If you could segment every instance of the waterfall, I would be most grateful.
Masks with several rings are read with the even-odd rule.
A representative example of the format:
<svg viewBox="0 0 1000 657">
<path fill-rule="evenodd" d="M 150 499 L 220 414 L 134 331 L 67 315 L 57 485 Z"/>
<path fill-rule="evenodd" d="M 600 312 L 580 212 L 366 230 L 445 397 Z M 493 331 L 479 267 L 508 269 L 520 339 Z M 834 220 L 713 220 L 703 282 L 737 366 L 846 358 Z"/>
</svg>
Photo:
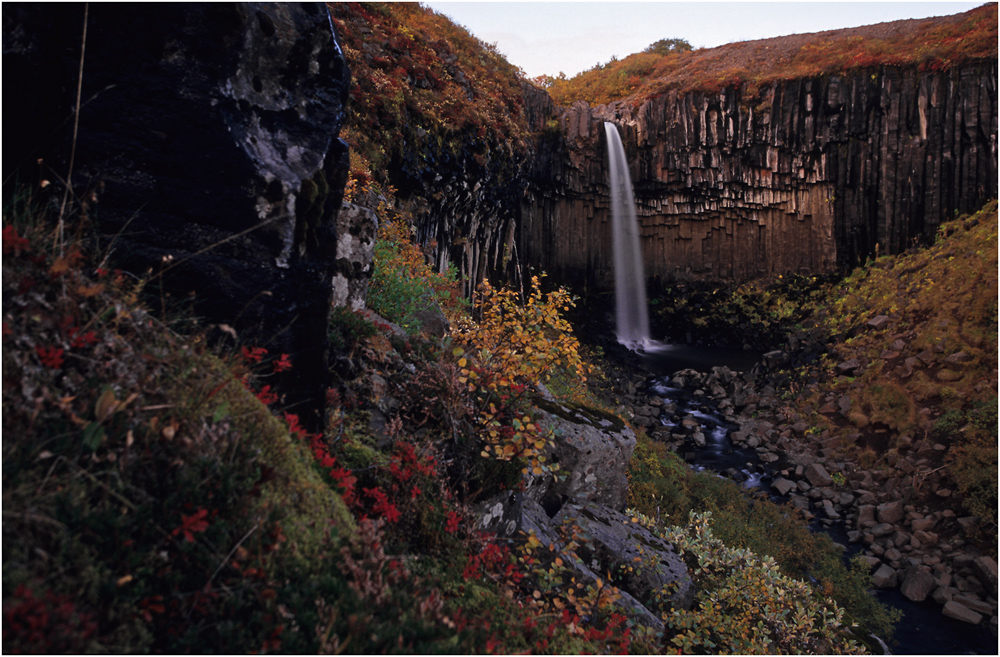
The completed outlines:
<svg viewBox="0 0 1000 657">
<path fill-rule="evenodd" d="M 615 124 L 604 122 L 608 146 L 614 265 L 615 275 L 616 333 L 619 342 L 633 350 L 645 348 L 651 342 L 642 258 L 639 240 L 639 230 L 629 170 L 623 146 Z"/>
</svg>

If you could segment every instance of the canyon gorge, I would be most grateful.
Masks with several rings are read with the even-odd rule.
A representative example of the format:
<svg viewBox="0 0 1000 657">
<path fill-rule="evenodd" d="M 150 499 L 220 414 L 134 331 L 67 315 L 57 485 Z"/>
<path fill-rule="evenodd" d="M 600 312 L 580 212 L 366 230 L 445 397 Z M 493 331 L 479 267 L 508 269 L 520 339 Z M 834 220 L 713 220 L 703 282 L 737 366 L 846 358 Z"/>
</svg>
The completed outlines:
<svg viewBox="0 0 1000 657">
<path fill-rule="evenodd" d="M 128 600 L 121 618 L 144 620 L 156 629 L 136 644 L 117 616 L 104 622 L 102 641 L 122 647 L 226 646 L 174 643 L 174 624 L 224 579 L 261 615 L 260 628 L 231 652 L 282 646 L 267 643 L 301 621 L 303 633 L 285 639 L 298 650 L 404 648 L 395 627 L 413 623 L 408 646 L 490 652 L 494 608 L 471 612 L 476 635 L 458 642 L 463 607 L 488 586 L 495 600 L 517 600 L 508 651 L 545 650 L 544 630 L 516 615 L 543 608 L 570 638 L 557 652 L 627 649 L 623 613 L 640 619 L 635 635 L 639 653 L 679 633 L 672 611 L 699 613 L 690 551 L 686 560 L 657 531 L 661 507 L 728 514 L 773 505 L 749 501 L 734 483 L 696 480 L 684 457 L 722 434 L 760 466 L 749 475 L 781 503 L 768 522 L 797 524 L 799 578 L 822 572 L 823 596 L 850 589 L 818 562 L 839 550 L 799 527 L 803 516 L 844 531 L 884 589 L 920 579 L 914 598 L 977 609 L 960 620 L 995 633 L 996 544 L 983 550 L 980 528 L 990 523 L 959 510 L 963 485 L 949 470 L 963 439 L 996 419 L 995 280 L 981 263 L 994 256 L 999 86 L 995 4 L 930 22 L 910 22 L 739 43 L 677 56 L 682 69 L 607 102 L 557 101 L 565 92 L 527 79 L 493 48 L 417 4 L 74 5 L 61 13 L 37 5 L 4 4 L 5 91 L 17 85 L 20 102 L 7 106 L 5 174 L 27 185 L 57 221 L 14 225 L 5 215 L 5 435 L 44 436 L 71 444 L 23 440 L 18 453 L 42 482 L 61 464 L 184 473 L 186 450 L 203 450 L 208 469 L 220 453 L 241 454 L 239 482 L 187 497 L 147 494 L 143 512 L 169 518 L 142 553 L 157 562 L 146 571 L 102 570 L 102 595 Z M 841 275 L 840 301 L 862 287 L 868 295 L 839 309 L 786 289 L 795 307 L 752 342 L 765 352 L 756 367 L 679 370 L 654 381 L 635 354 L 604 340 L 603 313 L 595 310 L 614 288 L 608 134 L 620 135 L 632 184 L 646 284 L 725 292 L 738 284 Z M 938 25 L 991 24 L 993 51 L 964 58 L 859 59 L 833 69 L 761 74 L 809 53 L 902 38 Z M 404 263 L 393 272 L 405 282 L 431 280 L 424 269 L 451 276 L 449 286 L 397 288 L 395 301 L 423 306 L 413 327 L 367 302 L 380 257 Z M 92 325 L 111 336 L 102 339 L 119 347 L 118 325 L 128 316 L 142 331 L 116 377 L 105 369 Z M 512 368 L 533 351 L 566 350 L 558 363 L 527 375 L 490 370 L 503 346 L 516 340 Z M 63 206 L 72 206 L 79 241 L 101 255 L 80 268 L 80 285 L 62 285 L 82 257 L 62 255 Z M 157 308 L 127 312 L 86 277 L 112 274 Z M 492 297 L 509 314 L 478 334 L 497 339 L 486 348 L 469 337 L 488 309 L 484 281 L 508 297 Z M 75 534 L 37 519 L 32 481 L 20 488 L 15 522 Z M 23 571 L 50 578 L 48 554 L 25 538 Z M 251 575 L 249 544 L 265 559 L 288 558 L 287 573 Z M 181 564 L 201 559 L 182 595 L 160 553 Z M 593 355 L 607 369 L 597 399 L 579 355 Z M 80 530 L 101 557 L 119 549 L 108 531 Z M 108 506 L 108 526 L 133 521 L 99 485 L 93 498 Z M 280 484 L 283 496 L 262 499 L 228 526 L 221 516 Z M 568 327 L 573 292 L 589 301 L 590 323 Z M 408 563 L 442 576 L 445 595 L 408 576 Z M 198 337 L 172 354 L 176 313 Z M 148 382 L 161 377 L 198 399 L 177 401 Z M 568 286 L 549 308 L 533 277 L 547 273 L 544 287 Z M 43 255 L 36 236 L 58 227 L 60 243 Z M 391 630 L 380 638 L 362 626 L 380 613 Z M 200 641 L 215 632 L 215 621 L 185 626 Z M 514 298 L 540 312 L 520 326 Z M 740 75 L 712 72 L 719 61 L 741 61 Z M 689 408 L 656 391 L 670 387 L 693 400 Z M 548 384 L 550 370 L 575 380 Z M 159 612 L 155 591 L 175 606 Z M 80 609 L 102 609 L 95 593 Z M 421 631 L 444 642 L 419 644 Z"/>
</svg>

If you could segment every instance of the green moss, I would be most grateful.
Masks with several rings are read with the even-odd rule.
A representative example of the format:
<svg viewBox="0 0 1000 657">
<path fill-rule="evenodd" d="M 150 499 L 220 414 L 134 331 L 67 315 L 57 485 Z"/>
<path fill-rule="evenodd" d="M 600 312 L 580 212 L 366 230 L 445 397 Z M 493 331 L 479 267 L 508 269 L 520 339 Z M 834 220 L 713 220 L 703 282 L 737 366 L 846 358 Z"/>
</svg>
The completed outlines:
<svg viewBox="0 0 1000 657">
<path fill-rule="evenodd" d="M 245 388 L 234 380 L 218 394 L 220 402 L 229 404 L 234 429 L 247 440 L 245 448 L 259 452 L 264 463 L 275 469 L 275 479 L 263 486 L 263 494 L 257 505 L 260 512 L 269 509 L 277 510 L 286 536 L 297 544 L 304 556 L 314 555 L 318 547 L 318 528 L 329 524 L 340 536 L 348 536 L 355 529 L 353 518 L 343 501 L 321 478 L 312 465 L 313 459 L 305 443 L 292 439 L 286 426 L 265 407 Z M 202 362 L 207 382 L 217 385 L 228 378 L 232 379 L 232 372 L 216 359 L 206 357 Z M 185 387 L 173 393 L 184 395 Z"/>
</svg>

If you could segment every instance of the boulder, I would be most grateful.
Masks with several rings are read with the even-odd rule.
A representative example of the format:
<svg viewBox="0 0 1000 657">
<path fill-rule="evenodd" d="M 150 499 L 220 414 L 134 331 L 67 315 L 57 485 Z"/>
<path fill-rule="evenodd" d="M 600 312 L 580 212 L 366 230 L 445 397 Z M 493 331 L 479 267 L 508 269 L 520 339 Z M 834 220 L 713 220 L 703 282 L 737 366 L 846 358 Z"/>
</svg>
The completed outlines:
<svg viewBox="0 0 1000 657">
<path fill-rule="evenodd" d="M 853 374 L 862 366 L 858 359 L 850 359 L 836 364 L 836 370 L 838 374 L 846 375 L 849 376 Z"/>
<path fill-rule="evenodd" d="M 554 430 L 556 437 L 554 445 L 547 454 L 551 462 L 559 464 L 561 478 L 544 476 L 541 483 L 531 485 L 536 500 L 553 495 L 579 502 L 593 502 L 624 511 L 628 491 L 627 467 L 635 448 L 636 435 L 616 416 L 585 407 L 536 398 L 534 402 L 539 416 L 536 423 Z"/>
<path fill-rule="evenodd" d="M 552 520 L 558 525 L 570 525 L 580 529 L 589 539 L 581 544 L 577 551 L 584 564 L 600 577 L 607 573 L 617 573 L 616 584 L 645 605 L 656 607 L 655 598 L 662 591 L 665 600 L 679 608 L 689 608 L 694 597 L 695 590 L 683 559 L 670 544 L 658 537 L 624 513 L 598 505 L 569 503 Z"/>
<path fill-rule="evenodd" d="M 885 536 L 893 532 L 894 528 L 892 524 L 886 523 L 879 523 L 872 527 L 870 531 L 876 537 Z"/>
<path fill-rule="evenodd" d="M 5 119 L 19 128 L 4 145 L 5 165 L 43 158 L 49 181 L 64 180 L 74 145 L 73 192 L 87 204 L 74 210 L 91 216 L 93 229 L 116 266 L 141 276 L 151 272 L 167 298 L 181 301 L 194 292 L 194 311 L 208 322 L 233 327 L 241 343 L 289 354 L 293 367 L 272 382 L 284 398 L 283 407 L 298 414 L 307 430 L 321 430 L 327 375 L 327 330 L 337 243 L 336 222 L 348 170 L 347 145 L 338 138 L 351 78 L 324 4 L 100 4 L 90 5 L 78 136 L 73 143 L 70 117 L 76 96 L 83 5 L 47 6 L 27 3 L 4 9 L 4 85 L 16 84 L 19 93 L 4 103 Z M 25 160 L 24 146 L 35 154 Z"/>
<path fill-rule="evenodd" d="M 833 484 L 833 480 L 823 465 L 818 463 L 813 463 L 808 466 L 804 473 L 811 485 L 819 487 L 826 487 Z"/>
<path fill-rule="evenodd" d="M 931 597 L 936 604 L 943 605 L 952 598 L 955 594 L 954 590 L 949 587 L 943 586 L 938 586 L 933 592 Z"/>
<path fill-rule="evenodd" d="M 948 600 L 943 607 L 942 612 L 944 616 L 968 623 L 973 624 L 978 624 L 982 619 L 982 615 L 973 611 L 961 604 L 952 600 Z"/>
<path fill-rule="evenodd" d="M 795 483 L 782 477 L 778 477 L 772 482 L 771 486 L 779 495 L 783 496 L 787 494 L 796 487 Z"/>
<path fill-rule="evenodd" d="M 931 573 L 917 569 L 911 569 L 906 576 L 901 586 L 901 594 L 911 600 L 917 602 L 922 602 L 937 587 L 937 583 Z"/>
<path fill-rule="evenodd" d="M 959 351 L 948 356 L 944 360 L 945 366 L 954 369 L 959 369 L 973 361 L 973 357 L 969 354 L 963 351 Z"/>
<path fill-rule="evenodd" d="M 996 594 L 998 583 L 998 571 L 997 562 L 992 558 L 988 556 L 978 556 L 973 560 L 972 564 L 980 579 L 987 584 L 992 591 Z"/>
<path fill-rule="evenodd" d="M 877 510 L 878 521 L 881 523 L 899 523 L 905 516 L 905 512 L 903 503 L 897 500 L 888 502 L 878 505 Z"/>
<path fill-rule="evenodd" d="M 898 582 L 898 575 L 897 571 L 887 564 L 882 563 L 872 576 L 871 581 L 872 585 L 876 588 L 894 588 Z"/>
<path fill-rule="evenodd" d="M 973 611 L 987 616 L 994 613 L 994 605 L 982 600 L 964 595 L 954 595 L 951 599 L 960 604 Z"/>
<path fill-rule="evenodd" d="M 866 325 L 870 328 L 877 330 L 879 330 L 891 323 L 891 319 L 886 315 L 877 315 L 868 321 Z"/>
<path fill-rule="evenodd" d="M 870 571 L 881 564 L 881 560 L 876 557 L 869 555 L 859 555 L 859 560 L 867 566 L 869 571 Z"/>
<path fill-rule="evenodd" d="M 876 524 L 876 507 L 873 505 L 861 505 L 858 509 L 858 515 L 856 523 L 856 529 L 863 529 Z"/>
<path fill-rule="evenodd" d="M 974 533 L 977 529 L 979 524 L 979 519 L 975 516 L 958 517 L 956 521 L 964 534 L 969 535 Z"/>
</svg>

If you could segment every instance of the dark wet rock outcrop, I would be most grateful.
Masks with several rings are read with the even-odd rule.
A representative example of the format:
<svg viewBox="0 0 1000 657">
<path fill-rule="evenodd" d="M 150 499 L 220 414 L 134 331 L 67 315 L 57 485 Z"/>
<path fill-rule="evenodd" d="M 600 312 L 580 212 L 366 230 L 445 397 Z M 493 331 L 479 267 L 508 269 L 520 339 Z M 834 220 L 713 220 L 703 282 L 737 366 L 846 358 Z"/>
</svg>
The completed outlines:
<svg viewBox="0 0 1000 657">
<path fill-rule="evenodd" d="M 320 426 L 326 361 L 326 332 L 337 243 L 335 224 L 347 171 L 347 147 L 338 138 L 350 76 L 324 5 L 223 4 L 147 5 L 127 4 L 89 5 L 79 124 L 72 179 L 74 196 L 84 201 L 114 263 L 135 273 L 161 275 L 164 289 L 178 299 L 193 291 L 196 311 L 210 322 L 232 325 L 242 341 L 292 356 L 293 368 L 278 385 L 286 396 L 285 405 L 312 427 Z M 75 102 L 84 6 L 4 5 L 4 86 L 18 84 L 17 98 L 5 103 L 5 125 L 18 125 L 16 143 L 5 144 L 5 170 L 43 158 L 51 181 L 67 172 L 72 148 L 72 109 Z M 22 165 L 22 180 L 36 175 Z"/>
<path fill-rule="evenodd" d="M 733 86 L 716 93 L 671 91 L 632 107 L 623 102 L 591 107 L 583 102 L 550 111 L 523 204 L 518 249 L 525 263 L 552 273 L 557 280 L 608 286 L 612 276 L 604 121 L 618 123 L 631 167 L 648 278 L 664 280 L 738 281 L 793 272 L 816 274 L 855 264 L 870 255 L 903 251 L 915 241 L 933 238 L 939 224 L 955 212 L 972 212 L 997 193 L 997 62 L 974 62 L 939 72 L 887 66 L 775 83 L 752 95 Z"/>
</svg>

